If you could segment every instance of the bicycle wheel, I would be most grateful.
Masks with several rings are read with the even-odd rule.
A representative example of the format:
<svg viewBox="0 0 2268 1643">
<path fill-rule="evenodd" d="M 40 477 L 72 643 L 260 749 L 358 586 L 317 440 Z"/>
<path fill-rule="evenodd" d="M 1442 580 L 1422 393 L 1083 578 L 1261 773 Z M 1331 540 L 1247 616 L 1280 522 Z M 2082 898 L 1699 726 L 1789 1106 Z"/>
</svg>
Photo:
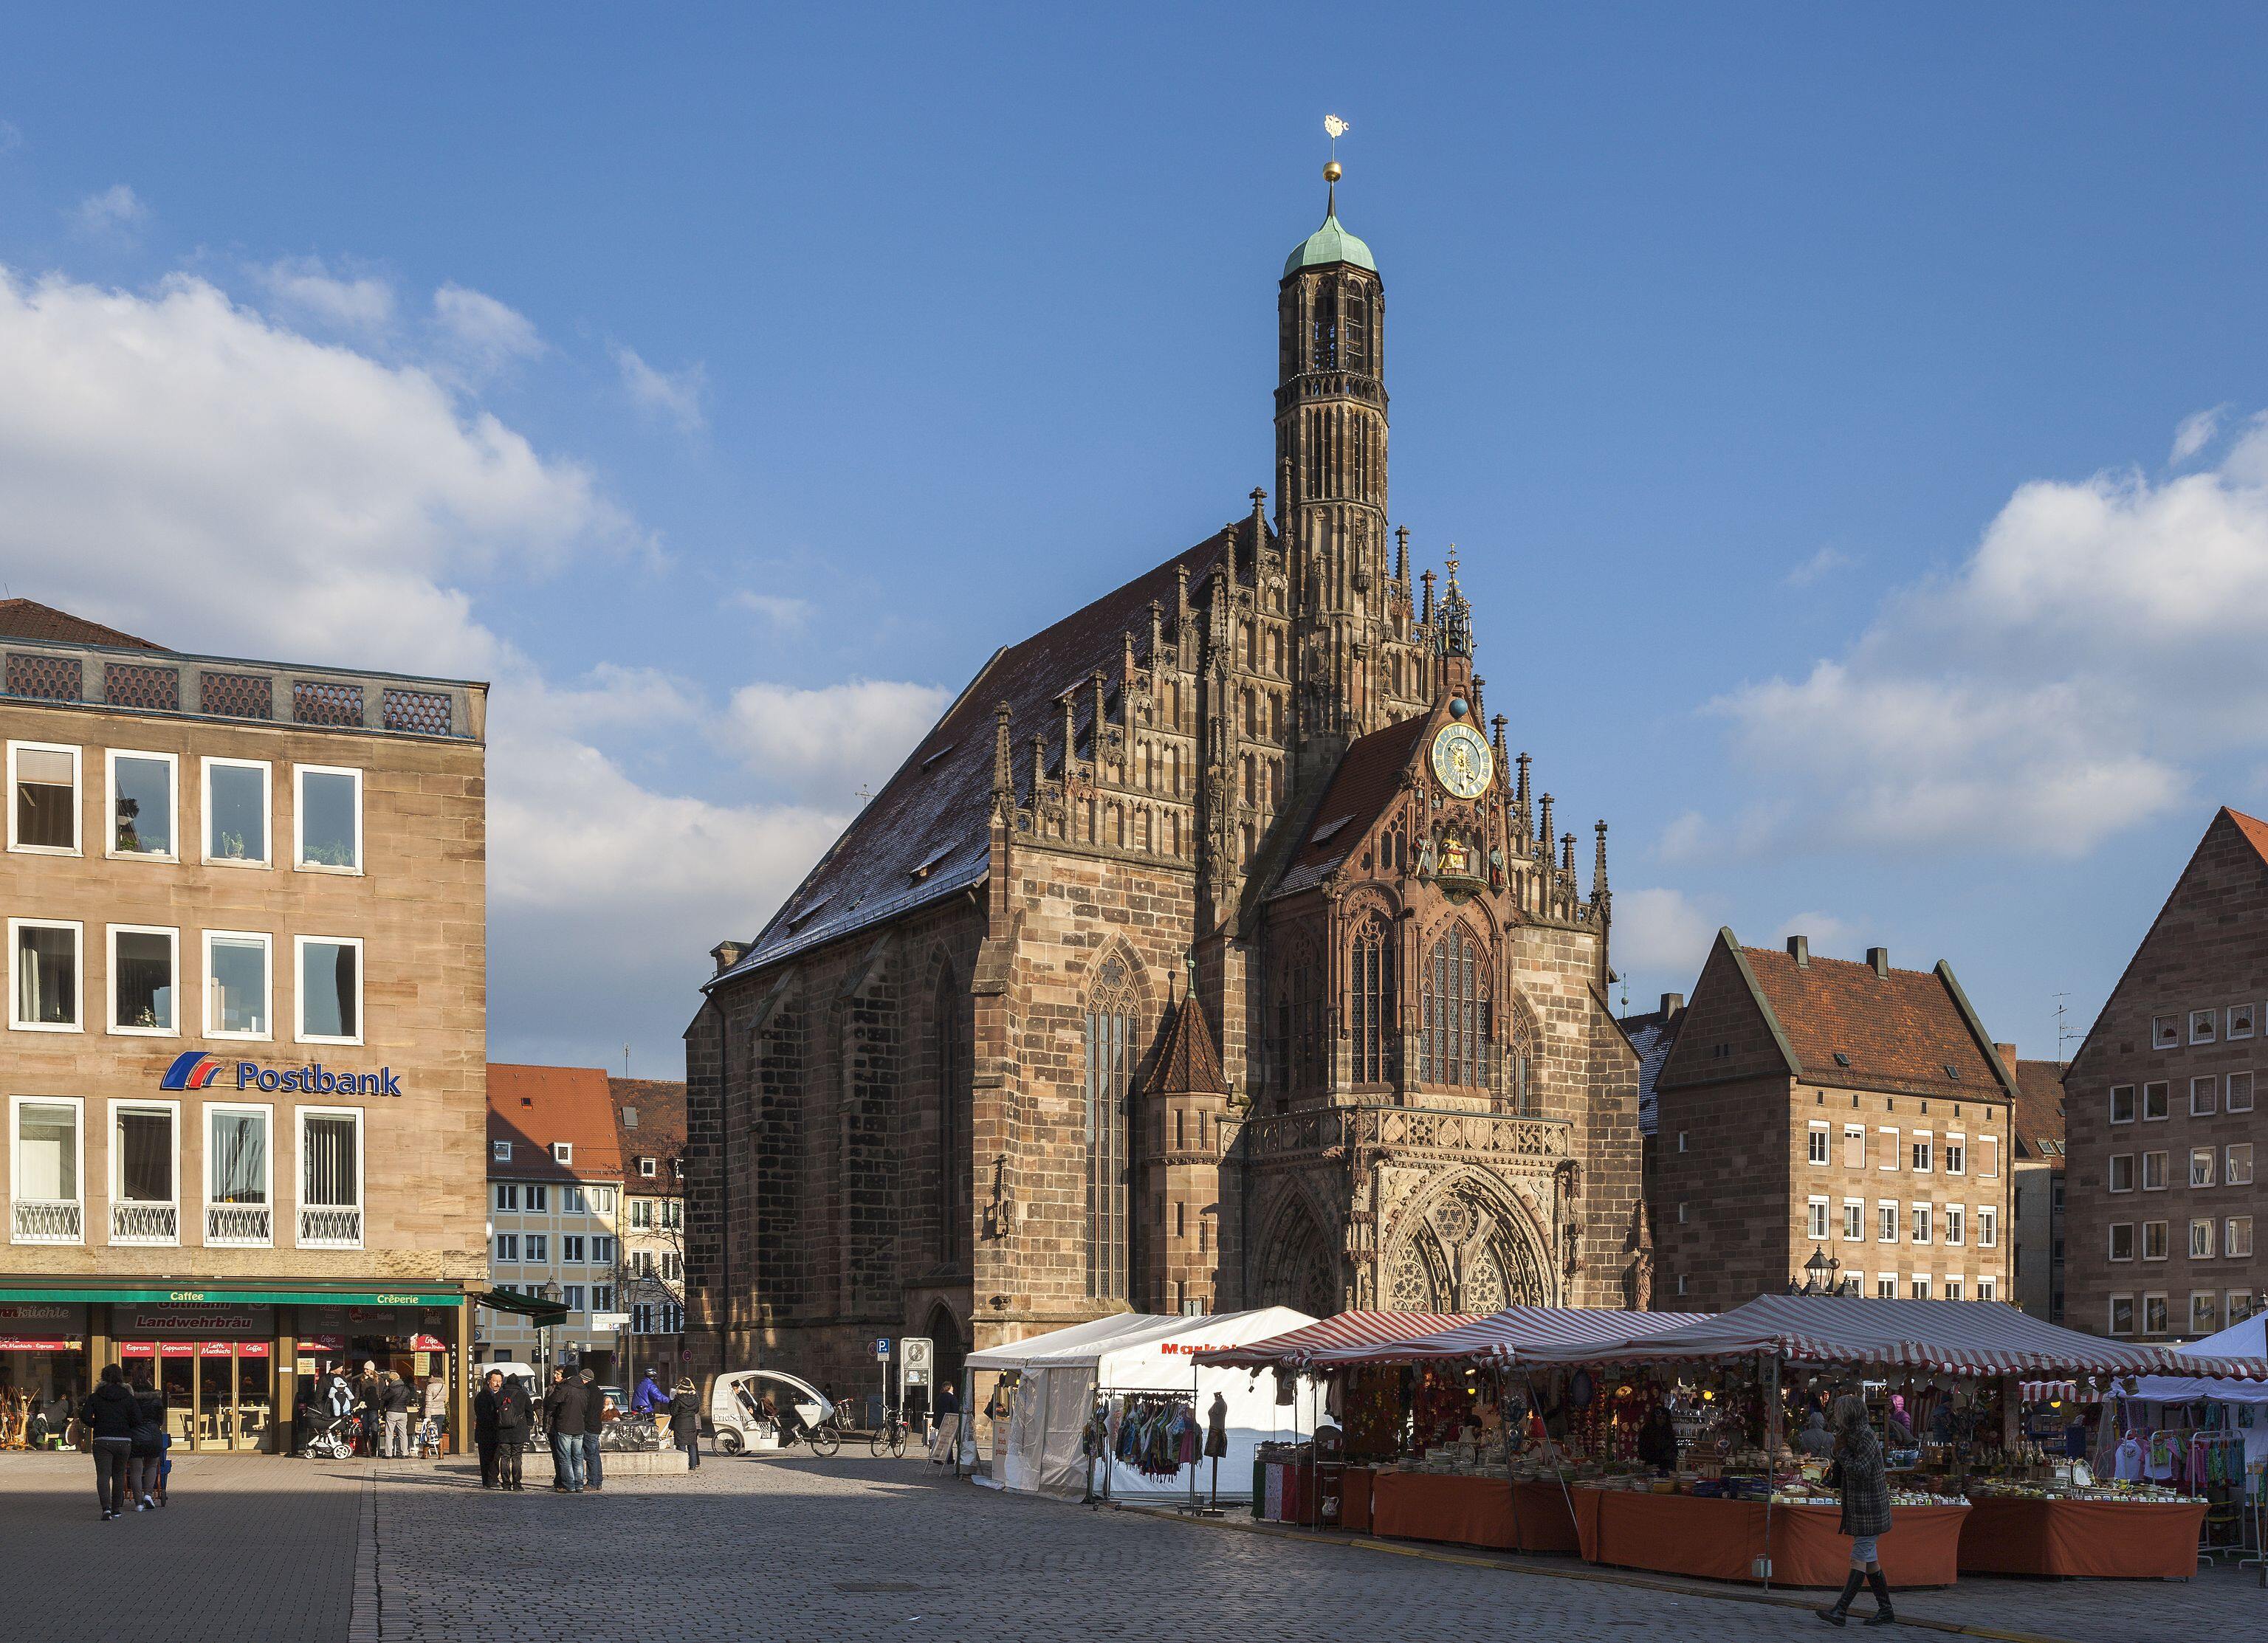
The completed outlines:
<svg viewBox="0 0 2268 1643">
<path fill-rule="evenodd" d="M 840 1437 L 830 1424 L 821 1424 L 810 1428 L 806 1434 L 806 1439 L 815 1455 L 824 1457 L 833 1456 L 840 1449 Z"/>
<path fill-rule="evenodd" d="M 893 1421 L 887 1434 L 889 1453 L 895 1457 L 902 1457 L 907 1449 L 909 1428 L 902 1421 Z"/>
</svg>

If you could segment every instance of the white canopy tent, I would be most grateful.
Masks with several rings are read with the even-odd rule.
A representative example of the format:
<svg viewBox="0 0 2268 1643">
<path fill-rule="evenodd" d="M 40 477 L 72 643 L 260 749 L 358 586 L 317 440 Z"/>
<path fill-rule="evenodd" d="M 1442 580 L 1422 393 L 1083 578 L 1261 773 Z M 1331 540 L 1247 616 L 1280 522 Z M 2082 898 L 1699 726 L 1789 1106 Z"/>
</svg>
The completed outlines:
<svg viewBox="0 0 2268 1643">
<path fill-rule="evenodd" d="M 2161 1404 L 2211 1400 L 2223 1403 L 2268 1406 L 2268 1382 L 2211 1379 L 2169 1375 L 2139 1376 L 2133 1397 Z M 2268 1359 L 2268 1312 L 2252 1316 L 2217 1333 L 2174 1350 L 2178 1354 L 2208 1359 L 2220 1358 Z"/>
<path fill-rule="evenodd" d="M 1315 1322 L 1309 1315 L 1278 1306 L 1245 1312 L 1196 1317 L 1122 1314 L 970 1354 L 968 1369 L 1020 1372 L 998 1483 L 1012 1490 L 1071 1495 L 1083 1494 L 1088 1480 L 1079 1435 L 1096 1402 L 1116 1392 L 1188 1390 L 1195 1417 L 1202 1424 L 1216 1391 L 1227 1400 L 1228 1453 L 1219 1467 L 1224 1499 L 1248 1496 L 1257 1444 L 1278 1436 L 1304 1435 L 1298 1405 L 1277 1406 L 1272 1378 L 1258 1380 L 1241 1371 L 1195 1366 L 1197 1353 L 1263 1339 Z M 1113 1459 L 1108 1466 L 1108 1491 L 1114 1499 L 1173 1498 L 1188 1493 L 1187 1474 L 1169 1479 L 1145 1476 L 1136 1466 Z M 1207 1490 L 1211 1481 L 1210 1464 L 1200 1463 Z"/>
</svg>

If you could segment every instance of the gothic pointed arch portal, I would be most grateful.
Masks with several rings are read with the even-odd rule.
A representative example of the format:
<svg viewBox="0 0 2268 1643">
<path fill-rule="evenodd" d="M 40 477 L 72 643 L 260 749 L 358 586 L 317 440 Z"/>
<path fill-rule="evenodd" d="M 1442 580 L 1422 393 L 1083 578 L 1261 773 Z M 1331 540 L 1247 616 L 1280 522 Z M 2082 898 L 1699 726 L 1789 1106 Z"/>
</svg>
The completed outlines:
<svg viewBox="0 0 2268 1643">
<path fill-rule="evenodd" d="M 1263 1251 L 1256 1303 L 1292 1307 L 1318 1318 L 1331 1316 L 1341 1310 L 1341 1288 L 1330 1245 L 1314 1211 L 1301 1198 L 1292 1197 L 1277 1216 Z"/>
<path fill-rule="evenodd" d="M 1398 1230 L 1382 1273 L 1386 1306 L 1396 1310 L 1491 1312 L 1513 1305 L 1550 1305 L 1555 1298 L 1547 1267 L 1520 1217 L 1476 1182 L 1468 1179 L 1436 1194 Z"/>
</svg>

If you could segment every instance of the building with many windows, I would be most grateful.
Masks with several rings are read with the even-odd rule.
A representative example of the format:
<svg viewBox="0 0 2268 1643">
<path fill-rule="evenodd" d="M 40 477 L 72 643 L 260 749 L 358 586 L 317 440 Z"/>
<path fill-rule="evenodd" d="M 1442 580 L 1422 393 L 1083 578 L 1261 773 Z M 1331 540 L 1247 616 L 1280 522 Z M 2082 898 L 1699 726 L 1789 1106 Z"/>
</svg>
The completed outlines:
<svg viewBox="0 0 2268 1643">
<path fill-rule="evenodd" d="M 489 1268 L 494 1290 L 555 1301 L 566 1309 L 557 1324 L 541 1327 L 526 1317 L 490 1307 L 479 1309 L 475 1362 L 570 1363 L 592 1368 L 607 1382 L 615 1371 L 625 1319 L 620 1307 L 622 1160 L 608 1077 L 603 1069 L 490 1063 L 488 1075 Z"/>
<path fill-rule="evenodd" d="M 0 1385 L 47 1398 L 83 1392 L 108 1361 L 148 1373 L 163 1390 L 178 1441 L 192 1449 L 269 1448 L 320 1361 L 350 1356 L 417 1375 L 460 1369 L 475 1295 L 485 1279 L 478 1147 L 485 1031 L 484 686 L 177 652 L 24 599 L 0 601 L 0 740 L 4 740 L 5 844 L 0 861 L 7 958 Z"/>
<path fill-rule="evenodd" d="M 2268 1265 L 2255 1244 L 2255 1222 L 2268 1208 L 2255 1156 L 2268 1140 L 2255 1089 L 2268 1063 L 2263 1011 L 2268 1009 L 2268 823 L 2223 807 L 2213 818 L 2066 1074 L 2066 1322 L 2099 1333 L 2156 1340 L 2204 1337 L 2251 1314 L 2268 1286 Z"/>
<path fill-rule="evenodd" d="M 2016 1060 L 2013 1046 L 2002 1046 L 2005 1059 L 2014 1069 L 2020 1095 L 2011 1119 L 2012 1232 L 2012 1299 L 2029 1314 L 2054 1323 L 2064 1323 L 2066 1275 L 2066 1130 L 2063 1062 Z"/>
<path fill-rule="evenodd" d="M 683 1367 L 685 1084 L 681 1081 L 610 1078 L 622 1157 L 621 1270 L 618 1302 L 630 1317 L 630 1351 L 637 1362 L 625 1373 L 634 1375 L 653 1367 L 666 1388 Z"/>
<path fill-rule="evenodd" d="M 1864 964 L 1814 956 L 1805 936 L 1790 936 L 1785 950 L 1742 947 L 1728 928 L 1719 931 L 1657 1077 L 1649 1195 L 1657 1255 L 1655 1299 L 1666 1309 L 1715 1310 L 1808 1282 L 1899 1298 L 2008 1300 L 2009 1111 L 2017 1092 L 2008 1059 L 1989 1038 L 1947 963 L 1924 972 L 1892 969 L 1885 948 L 1870 949 Z"/>
</svg>

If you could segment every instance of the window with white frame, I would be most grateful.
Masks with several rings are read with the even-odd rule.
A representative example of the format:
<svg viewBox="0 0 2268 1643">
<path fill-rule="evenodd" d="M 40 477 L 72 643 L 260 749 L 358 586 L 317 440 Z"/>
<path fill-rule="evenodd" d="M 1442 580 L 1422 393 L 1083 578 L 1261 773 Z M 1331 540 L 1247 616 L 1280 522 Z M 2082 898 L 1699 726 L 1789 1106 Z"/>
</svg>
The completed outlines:
<svg viewBox="0 0 2268 1643">
<path fill-rule="evenodd" d="M 2179 1047 L 2181 1029 L 2179 1017 L 2172 1015 L 2161 1015 L 2153 1016 L 2152 1030 L 2153 1049 L 2162 1050 Z"/>
<path fill-rule="evenodd" d="M 632 1334 L 649 1335 L 659 1332 L 654 1327 L 655 1304 L 651 1302 L 634 1302 L 630 1308 Z"/>
<path fill-rule="evenodd" d="M 1926 1203 L 1914 1203 L 1910 1209 L 1911 1240 L 1917 1244 L 1928 1244 L 1932 1240 L 1932 1207 Z"/>
<path fill-rule="evenodd" d="M 110 818 L 107 853 L 114 856 L 144 856 L 171 861 L 177 858 L 177 754 L 110 749 L 107 752 L 107 782 Z"/>
<path fill-rule="evenodd" d="M 2189 1185 L 2193 1188 L 2210 1187 L 2214 1185 L 2217 1149 L 2210 1146 L 2191 1148 L 2189 1168 Z"/>
<path fill-rule="evenodd" d="M 1979 1176 L 1996 1178 L 1999 1174 L 2000 1139 L 1997 1135 L 1985 1135 L 1978 1139 L 1980 1166 Z"/>
<path fill-rule="evenodd" d="M 519 1258 L 519 1235 L 513 1233 L 499 1233 L 494 1236 L 495 1258 L 501 1262 L 517 1263 Z"/>
<path fill-rule="evenodd" d="M 2249 1288 L 2227 1291 L 2225 1317 L 2233 1324 L 2248 1318 L 2259 1309 L 2259 1302 Z"/>
<path fill-rule="evenodd" d="M 585 1238 L 579 1235 L 563 1235 L 561 1258 L 563 1263 L 583 1264 L 585 1259 Z"/>
<path fill-rule="evenodd" d="M 1962 1133 L 1950 1133 L 1944 1139 L 1941 1148 L 1940 1160 L 1943 1172 L 1951 1176 L 1960 1176 L 1965 1172 L 1966 1150 L 1966 1137 Z"/>
<path fill-rule="evenodd" d="M 545 1213 L 548 1209 L 549 1191 L 545 1184 L 529 1183 L 525 1186 L 525 1207 L 529 1213 Z"/>
<path fill-rule="evenodd" d="M 11 1238 L 18 1243 L 78 1243 L 84 1242 L 83 1163 L 83 1103 L 80 1097 L 11 1097 Z"/>
<path fill-rule="evenodd" d="M 298 1109 L 299 1178 L 298 1246 L 305 1248 L 360 1248 L 364 1236 L 364 1150 L 360 1110 L 305 1107 Z"/>
<path fill-rule="evenodd" d="M 563 1185 L 560 1189 L 560 1213 L 569 1214 L 580 1214 L 587 1212 L 587 1202 L 585 1189 L 576 1185 Z"/>
<path fill-rule="evenodd" d="M 8 847 L 13 852 L 75 855 L 80 850 L 78 789 L 81 749 L 72 745 L 11 741 L 7 744 L 7 763 L 10 790 Z"/>
<path fill-rule="evenodd" d="M 303 1042 L 352 1045 L 362 1043 L 363 943 L 358 937 L 300 936 L 296 938 L 298 987 L 298 1039 Z"/>
<path fill-rule="evenodd" d="M 652 1230 L 655 1225 L 654 1206 L 656 1201 L 649 1198 L 634 1198 L 629 1203 L 629 1221 L 632 1230 Z"/>
<path fill-rule="evenodd" d="M 510 1141 L 499 1141 L 492 1142 L 492 1162 L 509 1162 L 512 1156 L 512 1144 Z"/>
<path fill-rule="evenodd" d="M 1996 1207 L 1982 1206 L 1976 1208 L 1975 1216 L 1977 1245 L 1987 1249 L 1998 1246 L 1998 1214 Z"/>
<path fill-rule="evenodd" d="M 1880 1141 L 1882 1161 L 1879 1168 L 1885 1171 L 1895 1171 L 1900 1167 L 1900 1132 L 1894 1127 L 1878 1126 L 1877 1133 Z"/>
<path fill-rule="evenodd" d="M 2132 1336 L 2134 1332 L 2135 1319 L 2133 1297 L 2130 1295 L 2113 1295 L 2109 1299 L 2108 1333 L 2113 1336 Z"/>
<path fill-rule="evenodd" d="M 585 1310 L 585 1287 L 578 1283 L 563 1286 L 563 1302 L 571 1312 L 581 1312 Z"/>
<path fill-rule="evenodd" d="M 2132 1222 L 2109 1222 L 2107 1232 L 2107 1259 L 2113 1262 L 2131 1262 L 2135 1257 L 2135 1228 Z"/>
<path fill-rule="evenodd" d="M 2165 1081 L 2145 1082 L 2142 1088 L 2142 1118 L 2144 1121 L 2163 1121 L 2169 1116 L 2169 1085 Z"/>
<path fill-rule="evenodd" d="M 113 1034 L 162 1036 L 178 1036 L 178 931 L 171 928 L 114 925 L 108 927 L 111 1010 L 107 1027 Z"/>
<path fill-rule="evenodd" d="M 109 1242 L 114 1244 L 176 1244 L 180 1241 L 179 1208 L 180 1103 L 114 1100 L 111 1104 L 111 1221 Z"/>
<path fill-rule="evenodd" d="M 2110 1155 L 2107 1161 L 2107 1190 L 2114 1194 L 2134 1191 L 2134 1154 Z"/>
<path fill-rule="evenodd" d="M 2215 1237 L 2215 1221 L 2209 1217 L 2201 1217 L 2190 1220 L 2188 1233 L 2188 1254 L 2191 1260 L 2207 1260 L 2213 1258 Z"/>
<path fill-rule="evenodd" d="M 610 1284 L 594 1284 L 591 1290 L 591 1308 L 593 1312 L 611 1312 L 615 1307 L 615 1287 Z"/>
<path fill-rule="evenodd" d="M 1814 1166 L 1824 1166 L 1830 1162 L 1830 1133 L 1829 1125 L 1815 1122 L 1808 1126 L 1807 1145 L 1808 1163 Z"/>
<path fill-rule="evenodd" d="M 2218 1011 L 2208 1009 L 2190 1011 L 2189 1042 L 2192 1045 L 2205 1045 L 2215 1042 L 2217 1035 Z"/>
<path fill-rule="evenodd" d="M 661 1209 L 661 1225 L 664 1229 L 674 1230 L 681 1229 L 682 1225 L 683 1204 L 681 1199 L 668 1199 L 663 1200 Z"/>
<path fill-rule="evenodd" d="M 1876 1293 L 1879 1299 L 1896 1299 L 1897 1293 L 1897 1281 L 1895 1274 L 1881 1274 L 1877 1277 Z"/>
<path fill-rule="evenodd" d="M 2143 1298 L 2143 1330 L 2146 1335 L 2161 1336 L 2169 1331 L 2169 1310 L 2167 1295 L 2161 1293 L 2146 1293 Z"/>
<path fill-rule="evenodd" d="M 1863 1126 L 1845 1125 L 1843 1134 L 1843 1163 L 1845 1168 L 1863 1168 L 1866 1162 L 1866 1131 Z"/>
<path fill-rule="evenodd" d="M 658 1173 L 658 1160 L 650 1156 L 641 1156 L 638 1160 L 638 1170 L 642 1178 L 650 1179 L 655 1178 Z"/>
<path fill-rule="evenodd" d="M 358 769 L 302 765 L 294 768 L 295 793 L 293 824 L 295 867 L 302 870 L 323 870 L 354 873 L 361 872 L 363 858 L 363 773 Z"/>
<path fill-rule="evenodd" d="M 587 1188 L 588 1205 L 591 1212 L 604 1214 L 613 1213 L 615 1207 L 617 1189 L 612 1185 L 600 1185 Z"/>
<path fill-rule="evenodd" d="M 2228 1074 L 2226 1092 L 2226 1110 L 2232 1113 L 2252 1111 L 2254 1105 L 2254 1075 L 2250 1070 Z"/>
<path fill-rule="evenodd" d="M 1997 1279 L 1991 1275 L 1979 1275 L 1977 1280 L 1977 1298 L 1980 1302 L 1992 1302 L 1997 1299 Z"/>
<path fill-rule="evenodd" d="M 615 1263 L 616 1253 L 616 1240 L 608 1236 L 593 1236 L 591 1240 L 590 1261 L 594 1265 L 611 1265 Z"/>
<path fill-rule="evenodd" d="M 264 1040 L 272 1038 L 272 937 L 263 933 L 208 930 L 204 937 L 206 982 L 205 1033 L 210 1038 Z"/>
<path fill-rule="evenodd" d="M 2196 1334 L 2210 1334 L 2219 1328 L 2216 1295 L 2210 1291 L 2193 1291 L 2190 1297 L 2190 1332 Z"/>
<path fill-rule="evenodd" d="M 1842 1236 L 1845 1242 L 1862 1242 L 1865 1237 L 1864 1215 L 1864 1200 L 1857 1199 L 1845 1199 L 1842 1207 Z"/>
<path fill-rule="evenodd" d="M 2111 1086 L 2110 1092 L 2110 1122 L 2114 1125 L 2132 1123 L 2136 1119 L 2135 1088 L 2132 1084 Z"/>
<path fill-rule="evenodd" d="M 202 792 L 204 835 L 202 857 L 208 864 L 254 868 L 269 867 L 270 766 L 263 761 L 208 757 L 202 760 Z"/>
<path fill-rule="evenodd" d="M 1830 1201 L 1824 1197 L 1812 1197 L 1807 1202 L 1807 1236 L 1816 1242 L 1825 1240 L 1829 1236 L 1828 1230 Z"/>
<path fill-rule="evenodd" d="M 1933 1146 L 1931 1132 L 1918 1131 L 1913 1133 L 1910 1148 L 1911 1168 L 1915 1173 L 1928 1173 L 1933 1170 Z"/>
<path fill-rule="evenodd" d="M 526 1234 L 524 1237 L 526 1261 L 546 1265 L 549 1261 L 548 1235 L 537 1234 Z"/>
<path fill-rule="evenodd" d="M 214 1103 L 205 1106 L 205 1243 L 220 1246 L 267 1247 L 272 1244 L 271 1109 L 266 1104 Z"/>
<path fill-rule="evenodd" d="M 2165 1261 L 2169 1252 L 2169 1223 L 2164 1221 L 2152 1221 L 2142 1223 L 2142 1240 L 2141 1258 L 2146 1261 Z"/>
<path fill-rule="evenodd" d="M 2169 1152 L 2159 1150 L 2141 1154 L 2141 1190 L 2148 1192 L 2167 1190 Z"/>
<path fill-rule="evenodd" d="M 1949 1301 L 1962 1301 L 1964 1297 L 1964 1288 L 1963 1280 L 1958 1277 L 1948 1277 L 1944 1282 L 1943 1297 Z"/>
<path fill-rule="evenodd" d="M 553 1143 L 551 1147 L 551 1154 L 555 1162 L 563 1165 L 572 1165 L 572 1143 L 561 1141 Z"/>
<path fill-rule="evenodd" d="M 1959 1205 L 1948 1205 L 1943 1211 L 1943 1242 L 1949 1245 L 1962 1245 L 1965 1239 L 1965 1208 Z"/>
<path fill-rule="evenodd" d="M 2232 1041 L 2252 1038 L 2256 1030 L 2255 1007 L 2251 1002 L 2229 1007 L 2226 1012 L 2225 1038 Z"/>
<path fill-rule="evenodd" d="M 19 1031 L 75 1032 L 83 1031 L 83 926 L 77 921 L 12 919 L 9 920 L 13 1026 Z"/>
<path fill-rule="evenodd" d="M 1899 1241 L 1899 1211 L 1896 1203 L 1888 1201 L 1877 1201 L 1877 1242 L 1893 1243 Z"/>
<path fill-rule="evenodd" d="M 1931 1277 L 1924 1274 L 1911 1275 L 1911 1299 L 1925 1301 L 1931 1299 Z"/>
<path fill-rule="evenodd" d="M 633 1278 L 650 1280 L 655 1276 L 655 1252 L 651 1251 L 637 1251 L 630 1253 L 627 1268 Z"/>
<path fill-rule="evenodd" d="M 676 1251 L 664 1251 L 661 1255 L 660 1275 L 663 1280 L 672 1282 L 680 1280 L 682 1276 L 682 1256 Z"/>
<path fill-rule="evenodd" d="M 2253 1252 L 2252 1232 L 2252 1218 L 2250 1214 L 2227 1217 L 2224 1225 L 2224 1255 L 2232 1259 L 2250 1258 Z"/>
<path fill-rule="evenodd" d="M 517 1212 L 519 1203 L 519 1184 L 512 1182 L 497 1182 L 493 1185 L 494 1207 L 499 1211 Z"/>
<path fill-rule="evenodd" d="M 2218 1079 L 2216 1075 L 2196 1076 L 2191 1080 L 2190 1112 L 2192 1117 L 2212 1115 L 2217 1109 Z"/>
<path fill-rule="evenodd" d="M 2253 1142 L 2228 1143 L 2224 1155 L 2224 1182 L 2230 1185 L 2248 1185 L 2253 1184 Z"/>
</svg>

